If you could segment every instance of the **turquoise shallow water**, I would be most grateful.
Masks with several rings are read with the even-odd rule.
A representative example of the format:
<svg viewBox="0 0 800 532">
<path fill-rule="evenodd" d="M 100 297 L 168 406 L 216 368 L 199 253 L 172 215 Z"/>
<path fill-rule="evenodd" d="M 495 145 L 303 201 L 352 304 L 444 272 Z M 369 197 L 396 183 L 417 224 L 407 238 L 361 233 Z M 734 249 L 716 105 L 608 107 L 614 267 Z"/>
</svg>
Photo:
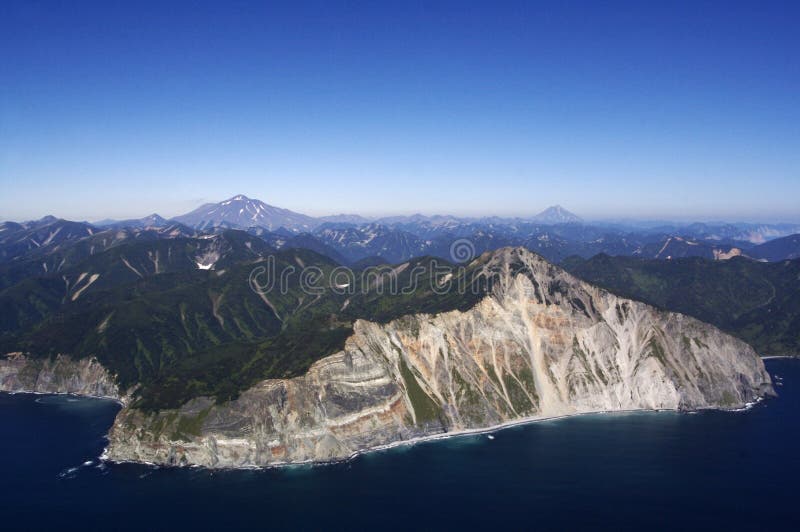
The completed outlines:
<svg viewBox="0 0 800 532">
<path fill-rule="evenodd" d="M 548 421 L 501 430 L 493 435 L 467 436 L 371 453 L 342 464 L 257 471 L 210 471 L 199 469 L 162 469 L 129 464 L 101 464 L 97 459 L 105 443 L 104 436 L 118 408 L 113 402 L 57 396 L 0 395 L 0 521 L 5 529 L 167 529 L 190 526 L 197 528 L 405 529 L 450 526 L 491 529 L 503 526 L 519 529 L 704 529 L 751 530 L 795 528 L 800 524 L 795 486 L 800 475 L 800 457 L 797 452 L 800 429 L 800 361 L 776 359 L 766 362 L 771 374 L 780 376 L 779 398 L 766 401 L 745 412 L 659 413 L 605 414 Z"/>
</svg>

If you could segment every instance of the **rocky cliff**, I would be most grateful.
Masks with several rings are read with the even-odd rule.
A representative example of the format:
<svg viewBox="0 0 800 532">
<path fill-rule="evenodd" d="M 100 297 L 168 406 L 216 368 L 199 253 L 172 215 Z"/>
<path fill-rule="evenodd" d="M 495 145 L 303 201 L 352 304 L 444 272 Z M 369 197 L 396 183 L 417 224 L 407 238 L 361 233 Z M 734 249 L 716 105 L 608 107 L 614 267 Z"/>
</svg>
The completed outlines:
<svg viewBox="0 0 800 532">
<path fill-rule="evenodd" d="M 21 353 L 9 353 L 0 358 L 0 391 L 11 392 L 24 392 L 68 394 L 110 398 L 122 401 L 123 398 L 113 376 L 99 363 L 93 359 L 74 360 L 62 354 L 52 359 L 38 359 L 28 357 Z"/>
<path fill-rule="evenodd" d="M 525 250 L 508 248 L 477 258 L 477 277 L 484 277 L 491 286 L 489 293 L 469 310 L 403 317 L 385 324 L 358 321 L 343 350 L 314 364 L 305 375 L 292 379 L 263 381 L 226 404 L 216 404 L 209 398 L 196 398 L 177 410 L 149 413 L 124 407 L 111 430 L 108 456 L 113 459 L 215 467 L 239 467 L 343 459 L 360 451 L 434 435 L 490 427 L 523 420 L 592 412 L 647 409 L 737 408 L 773 391 L 770 378 L 752 347 L 710 326 L 691 318 L 618 297 L 583 282 Z"/>
</svg>

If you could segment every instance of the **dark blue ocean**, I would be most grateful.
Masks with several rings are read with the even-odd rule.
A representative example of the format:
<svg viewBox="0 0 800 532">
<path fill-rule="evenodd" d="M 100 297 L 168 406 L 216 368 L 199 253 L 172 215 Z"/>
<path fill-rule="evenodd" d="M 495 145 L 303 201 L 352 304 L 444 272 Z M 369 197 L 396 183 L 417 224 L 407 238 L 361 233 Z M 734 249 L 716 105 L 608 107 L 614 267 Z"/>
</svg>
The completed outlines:
<svg viewBox="0 0 800 532">
<path fill-rule="evenodd" d="M 103 437 L 119 407 L 110 402 L 66 397 L 0 394 L 0 519 L 3 529 L 128 529 L 145 530 L 182 528 L 221 529 L 256 527 L 263 529 L 428 529 L 444 527 L 535 529 L 539 530 L 612 529 L 748 530 L 785 529 L 800 527 L 800 501 L 797 488 L 800 478 L 800 360 L 768 360 L 769 372 L 780 377 L 779 396 L 744 412 L 648 413 L 583 416 L 532 424 L 499 431 L 493 436 L 468 436 L 368 454 L 343 464 L 258 471 L 213 472 L 200 469 L 161 469 L 135 465 L 101 464 L 97 459 L 105 444 Z"/>
</svg>

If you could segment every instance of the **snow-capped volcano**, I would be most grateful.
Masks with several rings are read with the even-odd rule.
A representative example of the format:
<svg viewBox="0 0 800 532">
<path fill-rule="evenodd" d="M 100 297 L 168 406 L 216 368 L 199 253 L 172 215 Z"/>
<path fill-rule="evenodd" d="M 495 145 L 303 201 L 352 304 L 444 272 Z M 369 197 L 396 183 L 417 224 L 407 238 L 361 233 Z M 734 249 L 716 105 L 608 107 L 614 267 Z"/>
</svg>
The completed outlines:
<svg viewBox="0 0 800 532">
<path fill-rule="evenodd" d="M 271 206 L 259 200 L 249 198 L 243 195 L 238 195 L 218 203 L 212 203 L 206 204 L 186 214 L 173 218 L 177 222 L 200 229 L 222 226 L 246 228 L 251 227 L 262 227 L 272 230 L 282 227 L 296 231 L 307 231 L 319 224 L 314 218 L 285 209 Z"/>
<path fill-rule="evenodd" d="M 548 208 L 533 217 L 532 220 L 538 222 L 548 224 L 573 223 L 580 223 L 584 220 L 559 205 L 555 205 Z"/>
</svg>

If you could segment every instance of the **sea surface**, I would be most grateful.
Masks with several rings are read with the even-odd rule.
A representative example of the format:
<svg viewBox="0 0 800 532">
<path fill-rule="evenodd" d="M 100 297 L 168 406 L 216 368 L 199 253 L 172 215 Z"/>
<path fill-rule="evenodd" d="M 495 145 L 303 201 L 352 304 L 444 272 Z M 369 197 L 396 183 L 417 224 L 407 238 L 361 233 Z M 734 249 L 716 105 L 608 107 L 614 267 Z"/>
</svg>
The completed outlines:
<svg viewBox="0 0 800 532">
<path fill-rule="evenodd" d="M 106 443 L 104 437 L 119 407 L 113 402 L 62 396 L 0 394 L 0 522 L 3 529 L 96 530 L 230 529 L 235 528 L 332 530 L 431 529 L 456 526 L 489 530 L 507 527 L 513 530 L 639 529 L 726 530 L 800 529 L 800 454 L 800 360 L 773 359 L 766 362 L 780 396 L 741 412 L 703 412 L 689 415 L 667 412 L 592 415 L 535 423 L 481 435 L 434 441 L 367 454 L 342 464 L 243 471 L 159 468 L 130 464 L 106 464 L 97 460 Z"/>
</svg>

